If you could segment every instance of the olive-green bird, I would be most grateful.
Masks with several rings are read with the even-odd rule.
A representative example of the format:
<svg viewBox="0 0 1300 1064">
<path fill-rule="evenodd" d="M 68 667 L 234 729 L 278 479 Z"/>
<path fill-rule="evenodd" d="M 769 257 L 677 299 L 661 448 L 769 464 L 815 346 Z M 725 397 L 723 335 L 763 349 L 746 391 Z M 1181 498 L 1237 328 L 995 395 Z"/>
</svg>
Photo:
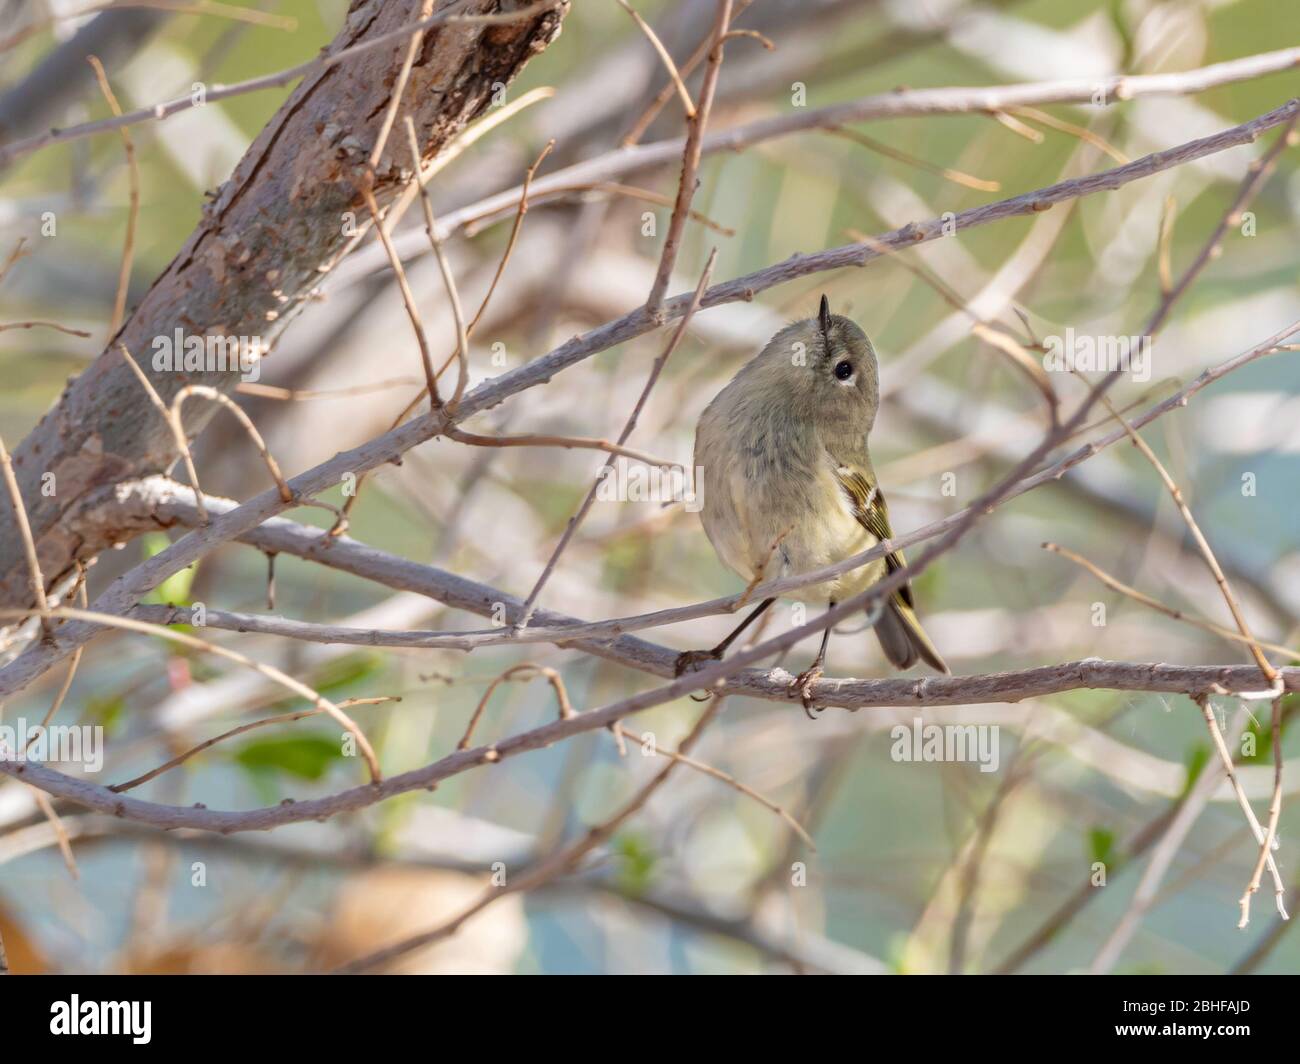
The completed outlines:
<svg viewBox="0 0 1300 1064">
<path fill-rule="evenodd" d="M 695 455 L 703 527 L 721 561 L 747 582 L 799 575 L 839 562 L 892 536 L 887 506 L 872 467 L 867 440 L 880 404 L 877 356 L 867 335 L 851 319 L 830 313 L 828 298 L 823 295 L 818 316 L 786 326 L 744 367 L 704 410 L 697 429 Z M 877 612 L 875 631 L 887 659 L 900 670 L 921 660 L 943 674 L 949 670 L 919 623 L 910 586 L 904 583 Z M 802 601 L 834 604 L 860 592 L 906 563 L 900 550 L 885 557 L 789 595 Z M 677 675 L 701 661 L 720 658 L 735 638 L 775 600 L 767 599 L 718 646 L 709 651 L 688 651 L 677 658 Z M 807 709 L 811 706 L 811 685 L 821 674 L 830 628 L 813 665 L 794 684 Z"/>
</svg>

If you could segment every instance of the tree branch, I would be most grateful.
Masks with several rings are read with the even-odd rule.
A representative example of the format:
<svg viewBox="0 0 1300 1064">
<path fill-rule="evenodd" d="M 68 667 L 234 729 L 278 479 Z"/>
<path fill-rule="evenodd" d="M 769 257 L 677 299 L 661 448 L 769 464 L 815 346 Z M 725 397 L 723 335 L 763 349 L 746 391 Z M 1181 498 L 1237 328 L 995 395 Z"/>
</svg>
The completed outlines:
<svg viewBox="0 0 1300 1064">
<path fill-rule="evenodd" d="M 196 372 L 153 368 L 159 341 L 177 347 L 176 338 L 222 338 L 224 355 L 241 339 L 256 341 L 261 349 L 292 309 L 309 298 L 320 279 L 319 269 L 344 247 L 364 209 L 354 182 L 376 137 L 405 50 L 393 42 L 342 63 L 322 66 L 306 77 L 250 147 L 172 263 L 156 281 L 109 346 L 124 345 L 142 363 L 165 403 L 185 384 L 201 384 L 229 392 L 239 380 L 239 369 Z M 106 352 L 75 380 L 13 455 L 46 576 L 53 584 L 70 572 L 74 560 L 96 554 L 105 544 L 86 541 L 64 518 L 87 492 L 106 483 L 166 470 L 179 454 L 165 424 L 138 417 L 139 386 L 119 357 Z M 426 160 L 433 158 L 490 105 L 495 85 L 506 83 L 557 34 L 565 6 L 552 3 L 528 19 L 517 15 L 502 25 L 432 25 L 413 66 L 403 107 L 416 123 Z M 405 39 L 420 0 L 360 0 L 329 50 L 330 54 L 393 35 Z M 0 539 L 0 606 L 28 607 L 31 595 L 20 576 L 19 544 L 9 534 Z M 373 195 L 383 205 L 400 194 L 407 152 L 389 149 L 374 176 Z M 498 14 L 506 0 L 472 0 L 469 13 Z M 12 507 L 0 501 L 0 527 L 11 528 Z M 198 432 L 214 411 L 200 410 L 189 428 Z M 55 475 L 55 494 L 41 492 L 44 473 Z M 443 16 L 454 0 L 440 0 Z M 467 9 L 456 0 L 457 19 Z"/>
<path fill-rule="evenodd" d="M 165 805 L 128 797 L 37 763 L 0 760 L 1 773 L 84 807 L 164 829 L 184 827 L 226 833 L 269 829 L 368 807 L 396 795 L 422 789 L 475 767 L 497 764 L 510 757 L 549 746 L 578 734 L 600 729 L 690 688 L 691 678 L 594 711 L 590 711 L 511 736 L 494 744 L 454 752 L 424 767 L 322 798 L 297 801 L 242 812 Z M 1204 696 L 1219 687 L 1235 690 L 1261 686 L 1262 676 L 1253 666 L 1185 666 L 1086 659 L 1030 669 L 975 676 L 910 679 L 824 681 L 817 687 L 832 686 L 831 700 L 850 707 L 948 705 L 1009 701 L 1079 689 L 1165 692 Z M 1300 668 L 1281 669 L 1286 691 L 1300 690 Z M 790 700 L 789 677 L 780 670 L 785 677 L 785 700 Z M 741 684 L 737 693 L 757 694 Z"/>
<path fill-rule="evenodd" d="M 784 262 L 709 288 L 698 301 L 701 307 L 752 299 L 757 292 L 820 271 L 868 263 L 890 249 L 938 239 L 955 222 L 959 230 L 1049 208 L 1052 204 L 1106 190 L 1256 139 L 1265 130 L 1291 121 L 1300 108 L 1300 100 L 1293 101 L 1239 126 L 1145 157 L 1130 164 L 959 213 L 953 217 L 909 225 L 875 239 L 869 248 L 859 242 L 813 254 L 794 256 Z M 95 605 L 96 612 L 124 613 L 157 584 L 199 558 L 215 545 L 238 537 L 289 507 L 276 491 L 265 492 L 177 542 L 114 582 Z M 548 354 L 484 383 L 464 397 L 454 420 L 462 420 L 494 406 L 510 396 L 550 380 L 555 373 L 656 327 L 656 321 L 643 306 L 618 319 L 572 339 Z M 359 475 L 396 458 L 414 446 L 447 431 L 453 420 L 444 409 L 406 423 L 289 481 L 296 498 L 310 497 L 340 482 L 348 473 Z M 15 692 L 87 640 L 95 629 L 70 623 L 61 629 L 58 646 L 35 646 L 0 672 L 0 697 Z M 771 582 L 761 589 L 770 595 L 853 569 L 886 552 L 884 545 L 809 576 Z M 1002 502 L 1059 475 L 1097 451 L 1093 442 L 1063 460 L 1008 487 Z M 935 535 L 959 533 L 973 517 L 971 508 L 889 543 L 889 551 Z M 1270 351 L 1296 329 L 1292 326 L 1254 350 L 1218 368 L 1219 374 Z M 58 530 L 73 555 L 88 548 L 84 532 L 73 519 Z M 682 293 L 664 303 L 665 319 L 679 319 L 695 303 L 696 293 Z M 1048 451 L 1040 446 L 1028 468 L 1034 468 Z M 1214 378 L 1206 371 L 1195 383 L 1199 388 Z M 1153 418 L 1168 408 L 1163 404 L 1148 414 Z M 915 574 L 926 561 L 923 555 L 912 568 Z"/>
</svg>

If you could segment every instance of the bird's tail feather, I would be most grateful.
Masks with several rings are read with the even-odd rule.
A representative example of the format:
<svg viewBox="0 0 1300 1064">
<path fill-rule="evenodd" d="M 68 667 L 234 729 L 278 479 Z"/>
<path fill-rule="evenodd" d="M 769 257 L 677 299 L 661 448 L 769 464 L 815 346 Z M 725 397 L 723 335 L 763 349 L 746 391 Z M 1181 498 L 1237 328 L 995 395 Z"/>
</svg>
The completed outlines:
<svg viewBox="0 0 1300 1064">
<path fill-rule="evenodd" d="M 921 626 L 913 610 L 895 596 L 891 596 L 890 600 L 875 626 L 876 635 L 888 660 L 899 670 L 905 670 L 921 660 L 940 672 L 948 675 L 950 671 Z"/>
</svg>

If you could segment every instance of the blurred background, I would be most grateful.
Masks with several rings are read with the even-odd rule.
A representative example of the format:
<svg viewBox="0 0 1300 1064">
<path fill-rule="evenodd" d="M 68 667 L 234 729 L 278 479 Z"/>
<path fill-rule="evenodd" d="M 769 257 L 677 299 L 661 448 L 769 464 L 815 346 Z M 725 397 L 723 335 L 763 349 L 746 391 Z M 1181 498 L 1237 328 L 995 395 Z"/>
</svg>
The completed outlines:
<svg viewBox="0 0 1300 1064">
<path fill-rule="evenodd" d="M 1187 697 L 1081 691 L 1024 702 L 924 710 L 925 722 L 999 725 L 1000 768 L 893 761 L 890 728 L 918 716 L 912 709 L 827 710 L 813 723 L 795 706 L 731 697 L 692 753 L 772 799 L 812 833 L 815 851 L 761 803 L 686 766 L 574 874 L 492 905 L 451 940 L 404 958 L 400 970 L 509 972 L 1072 971 L 1086 968 L 1127 907 L 1152 842 L 1212 753 L 1201 713 Z M 160 833 L 60 806 L 77 874 L 25 786 L 0 783 L 0 931 L 15 971 L 315 972 L 441 922 L 480 894 L 495 861 L 513 870 L 605 819 L 664 765 L 600 731 L 329 822 L 228 837 Z M 1004 123 L 982 113 L 880 121 L 853 127 L 890 150 L 816 130 L 706 157 L 672 292 L 690 290 L 715 246 L 714 280 L 1088 173 L 1246 121 L 1298 94 L 1295 71 L 1192 94 L 1143 98 L 1108 107 L 1051 106 Z M 1297 9 L 1281 0 L 912 2 L 756 0 L 735 21 L 768 37 L 729 42 L 710 129 L 891 90 L 1179 71 L 1300 43 Z M 1221 597 L 1151 467 L 1126 445 L 999 509 L 915 582 L 924 624 L 955 673 L 981 673 L 1086 658 L 1203 664 L 1248 662 L 1244 649 L 1119 596 L 1039 544 L 1055 540 L 1172 607 L 1230 625 Z M 785 322 L 813 314 L 823 291 L 874 338 L 885 397 L 871 446 L 898 532 L 964 508 L 1040 439 L 1043 401 L 1014 364 L 971 333 L 972 317 L 897 260 L 882 261 L 806 279 L 697 315 L 643 413 L 631 446 L 689 465 L 696 418 L 718 389 Z M 1260 141 L 1040 214 L 986 226 L 906 252 L 981 318 L 1035 333 L 1137 334 L 1158 302 L 1162 223 L 1175 276 L 1195 258 L 1273 134 Z M 0 255 L 25 237 L 29 251 L 0 286 L 0 321 L 54 320 L 87 336 L 31 328 L 0 332 L 0 433 L 12 448 L 104 344 L 126 229 L 129 171 L 113 133 L 46 148 L 0 172 Z M 1294 646 L 1300 614 L 1300 363 L 1284 352 L 1232 374 L 1144 433 L 1180 484 L 1261 637 Z M 593 451 L 475 449 L 439 439 L 367 480 L 350 531 L 361 541 L 525 597 L 603 461 Z M 534 205 L 470 349 L 473 383 L 516 367 L 645 301 L 658 259 L 680 166 L 666 164 Z M 259 384 L 239 397 L 288 475 L 384 432 L 420 389 L 419 353 L 384 255 L 367 239 L 277 340 Z M 430 187 L 440 216 L 517 185 L 547 140 L 557 141 L 538 175 L 616 149 L 666 82 L 660 60 L 615 0 L 580 0 L 507 98 L 550 87 L 451 162 Z M 372 650 L 209 631 L 210 637 L 303 678 L 332 699 L 401 697 L 352 710 L 392 775 L 450 752 L 491 680 L 523 660 L 558 669 L 576 709 L 594 709 L 657 682 L 608 662 L 547 645 L 459 652 Z M 107 729 L 106 783 L 127 779 L 236 724 L 305 707 L 256 674 L 142 635 L 104 634 L 89 647 L 58 719 Z M 1291 151 L 1253 202 L 1253 234 L 1235 229 L 1158 338 L 1149 381 L 1120 380 L 1113 397 L 1143 409 L 1300 317 L 1300 174 Z M 308 61 L 343 24 L 343 0 L 262 0 L 192 13 L 153 8 L 116 11 L 99 53 L 126 110 Z M 1225 792 L 1202 811 L 1116 971 L 1296 971 L 1300 942 L 1273 913 L 1267 881 L 1248 931 L 1237 931 L 1237 901 L 1258 853 L 1238 806 Z M 691 512 L 655 503 L 597 502 L 542 596 L 541 605 L 594 621 L 738 592 Z M 184 242 L 206 201 L 290 91 L 277 87 L 133 127 L 142 194 L 128 309 Z M 240 810 L 340 791 L 359 777 L 320 718 L 264 728 L 222 743 L 134 792 L 154 801 Z M 466 424 L 473 431 L 617 437 L 666 338 L 661 330 L 593 357 Z M 8 138 L 105 116 L 107 109 L 84 67 L 30 92 L 32 74 L 94 18 L 78 4 L 2 1 L 0 127 Z M 280 555 L 274 612 L 308 620 L 375 628 L 480 629 L 480 619 Z M 265 613 L 266 557 L 229 545 L 159 591 L 158 600 Z M 272 484 L 242 430 L 219 416 L 198 443 L 204 490 L 244 499 Z M 447 244 L 465 304 L 477 308 L 502 256 L 513 215 L 498 213 Z M 523 676 L 494 690 L 476 735 L 501 738 L 555 717 L 555 697 L 543 678 Z M 411 211 L 408 273 L 437 357 L 456 347 L 443 281 Z M 637 0 L 636 5 L 679 61 L 693 53 L 714 18 L 713 0 Z M 888 676 L 875 639 L 864 631 L 831 639 L 827 676 Z M 683 698 L 630 721 L 671 749 L 704 709 Z M 713 645 L 734 621 L 720 616 L 642 634 L 680 649 Z M 57 668 L 4 708 L 5 719 L 42 717 L 63 678 Z M 159 533 L 99 560 L 90 592 L 166 543 Z M 1242 774 L 1263 817 L 1273 758 L 1266 726 Z M 1300 830 L 1288 795 L 1278 858 L 1290 886 L 1298 886 Z M 643 133 L 645 143 L 682 135 L 682 108 L 671 98 Z M 800 621 L 783 602 L 765 620 L 768 635 Z M 782 661 L 798 673 L 816 652 L 809 640 Z M 1052 382 L 1073 403 L 1085 387 L 1064 375 Z M 295 510 L 294 520 L 327 525 L 321 510 Z"/>
</svg>

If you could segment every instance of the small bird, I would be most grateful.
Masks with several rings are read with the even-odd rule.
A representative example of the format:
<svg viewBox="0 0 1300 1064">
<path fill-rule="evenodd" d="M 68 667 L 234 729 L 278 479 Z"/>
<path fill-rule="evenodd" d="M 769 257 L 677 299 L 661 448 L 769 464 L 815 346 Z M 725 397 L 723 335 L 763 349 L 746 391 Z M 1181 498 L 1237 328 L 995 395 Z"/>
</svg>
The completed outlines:
<svg viewBox="0 0 1300 1064">
<path fill-rule="evenodd" d="M 818 317 L 798 321 L 779 331 L 706 407 L 697 427 L 694 462 L 703 482 L 701 516 L 705 532 L 723 564 L 751 583 L 802 574 L 834 564 L 892 537 L 888 511 L 872 467 L 867 440 L 879 407 L 879 377 L 876 353 L 867 335 L 849 318 L 831 313 L 827 297 L 822 295 Z M 875 631 L 886 657 L 898 670 L 907 669 L 920 660 L 943 674 L 949 671 L 917 619 L 911 587 L 905 583 L 875 610 Z M 834 604 L 858 593 L 906 564 L 901 551 L 897 551 L 825 582 L 789 593 L 801 601 Z M 676 659 L 677 676 L 705 661 L 720 659 L 733 641 L 775 601 L 770 598 L 761 603 L 725 640 L 709 651 L 686 651 Z M 808 712 L 812 706 L 811 686 L 821 675 L 830 633 L 826 628 L 816 660 L 792 685 Z"/>
</svg>

